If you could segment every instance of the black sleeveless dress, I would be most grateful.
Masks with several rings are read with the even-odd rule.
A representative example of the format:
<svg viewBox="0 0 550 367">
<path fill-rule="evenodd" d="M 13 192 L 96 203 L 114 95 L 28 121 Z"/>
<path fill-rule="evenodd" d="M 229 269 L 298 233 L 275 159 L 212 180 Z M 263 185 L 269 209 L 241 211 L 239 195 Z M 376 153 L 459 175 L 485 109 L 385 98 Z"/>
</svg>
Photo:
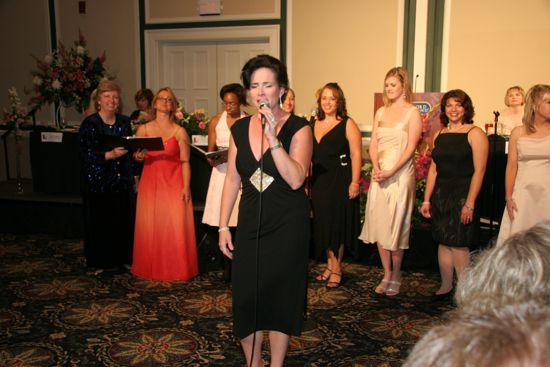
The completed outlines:
<svg viewBox="0 0 550 367">
<path fill-rule="evenodd" d="M 313 150 L 312 185 L 311 192 L 313 215 L 313 238 L 315 246 L 315 257 L 318 258 L 328 249 L 332 250 L 334 254 L 338 254 L 338 249 L 342 244 L 354 253 L 357 247 L 360 223 L 359 216 L 359 202 L 358 198 L 350 200 L 348 190 L 352 177 L 352 172 L 349 145 L 346 135 L 346 125 L 348 121 L 346 117 L 318 141 L 314 136 Z"/>
<path fill-rule="evenodd" d="M 269 179 L 264 179 L 263 186 L 259 241 L 259 252 L 257 253 L 258 208 L 260 196 L 254 174 L 261 165 L 255 158 L 250 146 L 249 137 L 250 116 L 237 121 L 230 129 L 237 149 L 236 166 L 242 181 L 242 191 L 239 208 L 239 214 L 232 265 L 232 278 L 234 333 L 238 338 L 243 338 L 258 330 L 274 330 L 290 335 L 300 335 L 306 296 L 306 284 L 310 231 L 309 218 L 310 208 L 304 187 L 294 191 L 281 177 L 275 165 L 269 148 L 263 156 L 264 173 L 272 177 L 273 181 L 268 185 Z M 291 115 L 281 129 L 278 137 L 284 148 L 288 152 L 294 133 L 303 128 L 310 128 L 305 119 Z M 257 307 L 257 322 L 255 322 L 255 299 L 258 282 Z"/>
<path fill-rule="evenodd" d="M 472 150 L 468 140 L 468 133 L 442 133 L 435 140 L 432 158 L 436 162 L 437 172 L 435 185 L 431 200 L 432 208 L 432 235 L 435 242 L 451 247 L 473 247 L 478 243 L 479 233 L 479 206 L 475 205 L 473 220 L 467 224 L 462 224 L 460 219 L 462 207 L 465 203 L 474 169 Z"/>
</svg>

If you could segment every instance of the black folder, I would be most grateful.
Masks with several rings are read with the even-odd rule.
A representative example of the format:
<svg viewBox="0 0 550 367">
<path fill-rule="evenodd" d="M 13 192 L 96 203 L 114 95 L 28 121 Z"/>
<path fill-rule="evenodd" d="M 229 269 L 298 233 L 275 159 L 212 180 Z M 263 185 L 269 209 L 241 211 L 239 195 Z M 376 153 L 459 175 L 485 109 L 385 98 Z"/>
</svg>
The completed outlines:
<svg viewBox="0 0 550 367">
<path fill-rule="evenodd" d="M 101 135 L 99 139 L 99 143 L 101 148 L 107 151 L 112 149 L 116 147 L 123 147 L 128 150 L 135 151 L 140 149 L 144 149 L 152 151 L 164 150 L 164 145 L 161 137 L 149 137 L 127 136 L 105 135 Z"/>
<path fill-rule="evenodd" d="M 192 144 L 191 147 L 201 153 L 204 157 L 215 160 L 220 159 L 227 159 L 228 149 L 229 148 L 220 148 L 219 150 L 215 151 L 208 152 L 202 149 L 197 146 Z"/>
</svg>

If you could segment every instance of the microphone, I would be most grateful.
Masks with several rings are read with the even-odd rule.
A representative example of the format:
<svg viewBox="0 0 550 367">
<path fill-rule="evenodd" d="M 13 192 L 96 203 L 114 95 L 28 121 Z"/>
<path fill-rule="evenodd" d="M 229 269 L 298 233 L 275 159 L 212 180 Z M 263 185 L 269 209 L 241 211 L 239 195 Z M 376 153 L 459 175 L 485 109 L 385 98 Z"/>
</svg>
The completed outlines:
<svg viewBox="0 0 550 367">
<path fill-rule="evenodd" d="M 311 112 L 311 113 L 309 121 L 310 124 L 313 124 L 316 119 L 317 116 L 319 112 L 317 108 L 313 108 Z"/>
<path fill-rule="evenodd" d="M 269 100 L 265 99 L 263 99 L 259 101 L 259 109 L 263 108 L 264 107 L 269 107 Z M 261 121 L 262 129 L 265 127 L 266 119 L 264 115 L 262 113 L 261 117 Z"/>
<path fill-rule="evenodd" d="M 495 120 L 493 121 L 498 122 L 498 118 L 500 115 L 501 114 L 497 111 L 494 111 L 493 113 L 495 117 Z"/>
<path fill-rule="evenodd" d="M 416 91 L 417 79 L 419 78 L 419 74 L 416 74 L 414 81 L 414 93 L 416 93 Z"/>
</svg>

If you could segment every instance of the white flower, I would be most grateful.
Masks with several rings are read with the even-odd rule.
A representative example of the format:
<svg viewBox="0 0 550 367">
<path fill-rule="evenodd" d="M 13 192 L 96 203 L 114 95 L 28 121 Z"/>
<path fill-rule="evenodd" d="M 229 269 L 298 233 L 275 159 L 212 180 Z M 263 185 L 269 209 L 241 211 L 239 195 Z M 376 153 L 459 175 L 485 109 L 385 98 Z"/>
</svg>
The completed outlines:
<svg viewBox="0 0 550 367">
<path fill-rule="evenodd" d="M 76 50 L 77 54 L 82 55 L 85 53 L 85 48 L 82 46 L 80 45 L 76 47 Z"/>
<path fill-rule="evenodd" d="M 54 79 L 56 80 L 53 80 L 51 85 L 53 89 L 57 90 L 61 89 L 62 85 L 60 81 L 58 79 Z"/>
<path fill-rule="evenodd" d="M 33 79 L 33 84 L 37 85 L 38 86 L 42 85 L 43 80 L 39 76 L 35 76 Z"/>
<path fill-rule="evenodd" d="M 49 64 L 53 61 L 53 57 L 52 54 L 48 54 L 44 57 L 44 61 L 48 64 Z"/>
</svg>

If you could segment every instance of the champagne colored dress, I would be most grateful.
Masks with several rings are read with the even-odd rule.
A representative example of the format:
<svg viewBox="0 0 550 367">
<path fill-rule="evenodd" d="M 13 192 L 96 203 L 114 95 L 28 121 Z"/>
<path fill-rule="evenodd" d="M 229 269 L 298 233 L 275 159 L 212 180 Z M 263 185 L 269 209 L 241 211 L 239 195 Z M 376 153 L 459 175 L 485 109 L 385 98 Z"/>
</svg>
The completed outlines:
<svg viewBox="0 0 550 367">
<path fill-rule="evenodd" d="M 527 136 L 520 136 L 517 141 L 518 163 L 518 169 L 512 195 L 517 207 L 513 220 L 511 220 L 505 208 L 497 241 L 497 245 L 501 244 L 509 237 L 517 232 L 528 229 L 540 222 L 546 220 L 550 220 L 550 136 L 542 138 L 531 138 Z"/>
<path fill-rule="evenodd" d="M 202 222 L 211 226 L 219 227 L 221 200 L 224 182 L 227 170 L 227 163 L 223 163 L 213 167 L 209 183 Z M 227 123 L 227 112 L 224 110 L 216 126 L 216 145 L 219 149 L 223 148 L 226 149 L 229 147 L 230 135 L 230 130 Z M 240 199 L 240 193 L 239 193 L 229 220 L 228 226 L 233 227 L 237 225 L 238 206 Z M 245 117 L 245 113 L 241 113 L 241 118 Z"/>
<path fill-rule="evenodd" d="M 371 181 L 368 193 L 363 229 L 359 237 L 364 243 L 376 243 L 386 250 L 393 251 L 409 248 L 409 236 L 415 197 L 415 177 L 413 160 L 412 156 L 393 176 L 382 182 Z M 396 164 L 408 144 L 408 120 L 416 107 L 411 107 L 403 121 L 384 121 L 384 110 L 377 122 L 378 158 L 380 170 L 389 170 Z"/>
<path fill-rule="evenodd" d="M 164 281 L 183 280 L 188 280 L 198 274 L 198 268 L 196 244 L 192 203 L 183 201 L 181 195 L 183 187 L 182 166 L 180 159 L 180 149 L 176 138 L 173 136 L 164 142 L 164 151 L 149 151 L 144 162 L 142 174 L 139 182 L 137 204 L 134 243 L 134 254 L 131 272 L 139 277 Z"/>
</svg>

